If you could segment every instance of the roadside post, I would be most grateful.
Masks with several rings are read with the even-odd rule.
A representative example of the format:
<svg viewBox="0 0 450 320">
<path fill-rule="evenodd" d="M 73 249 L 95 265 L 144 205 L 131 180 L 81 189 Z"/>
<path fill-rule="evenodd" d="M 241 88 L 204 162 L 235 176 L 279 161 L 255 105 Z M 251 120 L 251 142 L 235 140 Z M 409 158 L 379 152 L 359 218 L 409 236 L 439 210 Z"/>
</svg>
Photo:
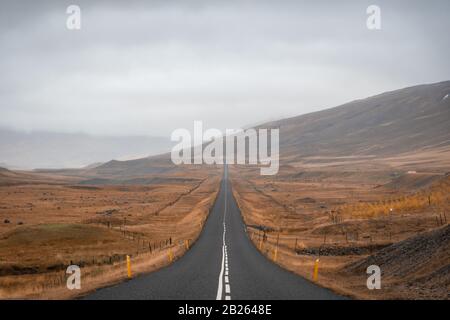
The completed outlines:
<svg viewBox="0 0 450 320">
<path fill-rule="evenodd" d="M 317 259 L 315 261 L 313 275 L 313 281 L 316 282 L 318 278 L 319 266 L 319 261 L 321 260 Z"/>
<path fill-rule="evenodd" d="M 127 268 L 127 275 L 129 279 L 132 277 L 131 268 L 131 260 L 129 255 L 126 256 Z"/>
</svg>

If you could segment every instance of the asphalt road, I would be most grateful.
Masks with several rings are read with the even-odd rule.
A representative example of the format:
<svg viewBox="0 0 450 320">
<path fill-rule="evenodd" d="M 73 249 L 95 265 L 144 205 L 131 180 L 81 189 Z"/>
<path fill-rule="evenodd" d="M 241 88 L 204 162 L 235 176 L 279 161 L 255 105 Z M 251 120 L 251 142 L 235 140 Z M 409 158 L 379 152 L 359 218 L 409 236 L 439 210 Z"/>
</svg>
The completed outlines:
<svg viewBox="0 0 450 320">
<path fill-rule="evenodd" d="M 326 289 L 319 287 L 308 281 L 282 268 L 270 261 L 257 250 L 247 236 L 241 214 L 233 197 L 225 168 L 224 177 L 221 183 L 221 189 L 215 204 L 199 238 L 189 251 L 182 257 L 169 266 L 155 272 L 137 277 L 129 281 L 110 287 L 100 289 L 85 297 L 85 299 L 195 299 L 266 299 L 270 300 L 283 299 L 340 299 L 343 298 Z"/>
</svg>

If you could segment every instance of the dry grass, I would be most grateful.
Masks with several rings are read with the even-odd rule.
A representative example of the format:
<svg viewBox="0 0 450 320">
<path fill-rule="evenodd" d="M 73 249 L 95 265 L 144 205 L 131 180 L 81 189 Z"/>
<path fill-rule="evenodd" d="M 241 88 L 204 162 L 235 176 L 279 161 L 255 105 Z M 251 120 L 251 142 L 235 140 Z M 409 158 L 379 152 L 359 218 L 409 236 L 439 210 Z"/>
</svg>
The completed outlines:
<svg viewBox="0 0 450 320">
<path fill-rule="evenodd" d="M 201 169 L 186 170 L 185 175 L 190 178 L 177 183 L 169 179 L 156 184 L 148 185 L 85 186 L 71 184 L 73 180 L 65 184 L 4 184 L 0 189 L 0 298 L 68 298 L 108 284 L 123 280 L 125 276 L 124 261 L 126 255 L 132 255 L 134 273 L 153 271 L 168 263 L 168 250 L 179 256 L 185 251 L 185 240 L 195 241 L 214 202 L 221 177 L 221 170 L 217 168 Z M 72 263 L 82 266 L 82 291 L 70 291 L 65 288 L 66 275 L 64 270 Z"/>
<path fill-rule="evenodd" d="M 446 221 L 445 213 L 450 211 L 450 179 L 446 179 L 425 190 L 421 190 L 409 195 L 405 195 L 401 197 L 392 199 L 384 199 L 372 202 L 368 202 L 348 204 L 341 206 L 336 210 L 344 215 L 342 216 L 355 218 L 362 217 L 373 217 L 394 214 L 398 214 L 421 210 L 432 209 L 437 215 L 441 215 L 440 220 L 443 214 Z"/>
<path fill-rule="evenodd" d="M 420 275 L 409 269 L 409 273 L 386 279 L 384 291 L 369 291 L 365 284 L 367 276 L 364 272 L 357 276 L 346 274 L 347 266 L 372 256 L 391 245 L 446 225 L 450 217 L 449 204 L 450 176 L 444 177 L 444 171 L 411 176 L 386 162 L 380 168 L 370 162 L 370 170 L 364 170 L 362 163 L 357 167 L 334 167 L 334 161 L 332 167 L 321 164 L 321 168 L 282 166 L 279 176 L 261 177 L 255 168 L 236 166 L 230 169 L 234 194 L 255 246 L 271 259 L 276 255 L 278 264 L 311 280 L 314 260 L 320 257 L 319 284 L 351 297 L 369 299 L 420 298 L 443 298 L 442 292 L 446 290 L 446 280 L 441 280 L 431 289 L 419 281 Z M 446 262 L 433 256 L 435 263 L 430 265 L 426 272 L 433 273 L 437 267 L 445 267 Z M 405 258 L 400 260 L 410 264 L 415 262 Z M 393 214 L 386 214 L 390 208 L 393 208 Z"/>
</svg>

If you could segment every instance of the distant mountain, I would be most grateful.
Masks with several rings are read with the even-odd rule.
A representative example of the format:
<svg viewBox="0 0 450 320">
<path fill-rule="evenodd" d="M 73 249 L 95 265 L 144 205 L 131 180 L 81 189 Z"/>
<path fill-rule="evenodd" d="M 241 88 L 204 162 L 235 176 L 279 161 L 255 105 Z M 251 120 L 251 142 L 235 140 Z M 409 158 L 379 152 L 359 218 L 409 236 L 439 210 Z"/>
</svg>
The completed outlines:
<svg viewBox="0 0 450 320">
<path fill-rule="evenodd" d="M 284 164 L 307 157 L 331 157 L 364 156 L 368 158 L 382 156 L 396 156 L 403 153 L 416 153 L 428 150 L 436 150 L 448 158 L 450 157 L 450 81 L 416 86 L 385 93 L 364 99 L 354 101 L 334 108 L 286 119 L 265 123 L 257 127 L 264 128 L 280 128 L 280 151 L 282 160 Z M 157 156 L 129 161 L 111 161 L 86 172 L 91 176 L 123 178 L 149 174 L 159 174 L 175 168 L 171 163 L 169 153 Z"/>
<path fill-rule="evenodd" d="M 267 123 L 258 127 L 276 127 L 280 129 L 280 153 L 283 158 L 294 160 L 303 157 L 317 156 L 332 157 L 357 155 L 368 156 L 393 156 L 401 153 L 416 152 L 431 149 L 450 150 L 450 81 L 416 86 L 385 93 L 368 98 L 351 102 L 334 108 L 295 117 Z"/>
<path fill-rule="evenodd" d="M 280 151 L 283 164 L 309 157 L 346 157 L 359 156 L 364 158 L 396 156 L 407 153 L 413 154 L 430 151 L 437 152 L 447 160 L 450 159 L 450 81 L 412 87 L 385 93 L 368 98 L 351 102 L 334 108 L 286 119 L 271 122 L 258 126 L 264 128 L 276 127 L 280 129 Z M 170 162 L 170 152 L 165 154 L 127 161 L 109 161 L 100 165 L 74 171 L 64 170 L 54 173 L 89 178 L 92 183 L 96 181 L 103 183 L 141 179 L 147 179 L 169 172 L 176 174 L 178 168 Z"/>
<path fill-rule="evenodd" d="M 119 179 L 141 178 L 150 175 L 156 175 L 166 173 L 176 168 L 176 166 L 171 162 L 169 154 L 163 154 L 163 155 L 139 159 L 124 161 L 119 161 L 113 160 L 86 171 L 86 174 L 90 176 L 99 176 L 104 178 Z"/>
<path fill-rule="evenodd" d="M 0 162 L 2 166 L 14 169 L 59 168 L 70 168 L 93 167 L 113 159 L 127 159 L 140 158 L 169 151 L 172 144 L 169 138 L 138 136 L 124 136 L 118 137 L 96 136 L 84 134 L 76 134 L 41 132 L 24 133 L 0 128 Z"/>
</svg>

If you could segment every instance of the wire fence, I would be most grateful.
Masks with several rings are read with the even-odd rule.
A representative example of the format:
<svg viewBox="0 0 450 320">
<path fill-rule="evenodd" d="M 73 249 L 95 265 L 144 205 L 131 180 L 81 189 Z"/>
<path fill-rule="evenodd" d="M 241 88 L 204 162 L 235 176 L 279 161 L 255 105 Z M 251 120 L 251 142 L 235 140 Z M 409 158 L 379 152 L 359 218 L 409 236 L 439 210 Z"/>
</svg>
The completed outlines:
<svg viewBox="0 0 450 320">
<path fill-rule="evenodd" d="M 349 231 L 342 229 L 341 233 L 326 233 L 314 235 L 301 236 L 293 234 L 285 234 L 267 226 L 247 225 L 247 232 L 250 238 L 261 251 L 266 253 L 280 249 L 297 255 L 328 256 L 359 255 L 364 255 L 371 254 L 398 241 L 405 240 L 408 236 L 407 234 L 394 234 L 390 229 L 383 232 L 373 233 L 354 231 Z M 447 215 L 443 213 L 435 216 L 436 227 L 441 227 L 448 224 Z"/>
</svg>

